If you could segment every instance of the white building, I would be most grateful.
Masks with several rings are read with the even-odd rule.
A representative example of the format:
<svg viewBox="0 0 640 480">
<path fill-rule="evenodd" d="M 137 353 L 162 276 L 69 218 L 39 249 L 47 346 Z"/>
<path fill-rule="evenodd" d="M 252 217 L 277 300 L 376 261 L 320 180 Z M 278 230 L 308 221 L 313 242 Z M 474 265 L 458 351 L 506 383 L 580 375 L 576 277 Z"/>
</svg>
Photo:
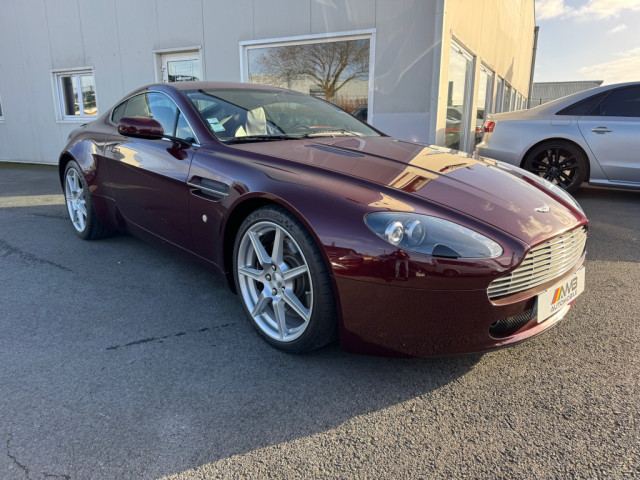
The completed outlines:
<svg viewBox="0 0 640 480">
<path fill-rule="evenodd" d="M 274 67 L 265 72 L 265 55 L 292 46 L 328 44 L 360 47 L 358 60 L 346 66 L 341 81 L 351 72 L 358 75 L 334 95 L 346 107 L 367 104 L 369 122 L 384 132 L 402 139 L 447 145 L 470 151 L 476 138 L 475 132 L 487 112 L 523 108 L 529 91 L 534 40 L 534 0 L 197 0 L 0 0 L 0 160 L 54 164 L 72 129 L 104 112 L 128 92 L 148 83 L 193 78 L 224 81 L 245 81 L 268 78 Z M 327 90 L 298 77 L 291 83 L 306 93 L 321 95 Z"/>
</svg>

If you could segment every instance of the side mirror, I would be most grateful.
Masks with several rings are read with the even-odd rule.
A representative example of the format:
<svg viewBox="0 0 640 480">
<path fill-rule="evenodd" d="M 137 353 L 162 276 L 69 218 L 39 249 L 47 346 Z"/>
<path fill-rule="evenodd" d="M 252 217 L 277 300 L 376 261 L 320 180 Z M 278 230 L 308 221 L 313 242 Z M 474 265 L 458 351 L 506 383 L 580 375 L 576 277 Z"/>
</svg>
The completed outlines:
<svg viewBox="0 0 640 480">
<path fill-rule="evenodd" d="M 140 117 L 124 117 L 118 123 L 118 132 L 122 135 L 150 139 L 161 139 L 164 135 L 164 131 L 162 125 L 156 120 L 152 118 Z"/>
</svg>

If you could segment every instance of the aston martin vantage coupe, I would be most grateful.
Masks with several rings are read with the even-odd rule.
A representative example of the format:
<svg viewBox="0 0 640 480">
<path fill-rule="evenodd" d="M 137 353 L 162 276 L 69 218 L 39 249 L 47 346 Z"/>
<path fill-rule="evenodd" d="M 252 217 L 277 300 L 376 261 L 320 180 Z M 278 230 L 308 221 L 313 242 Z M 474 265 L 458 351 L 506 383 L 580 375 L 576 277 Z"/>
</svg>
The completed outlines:
<svg viewBox="0 0 640 480">
<path fill-rule="evenodd" d="M 59 174 L 73 231 L 82 239 L 95 239 L 123 231 L 160 243 L 225 276 L 258 334 L 276 348 L 300 354 L 320 347 L 337 338 L 350 351 L 395 356 L 419 356 L 480 352 L 518 343 L 547 329 L 564 317 L 585 286 L 584 258 L 589 223 L 578 203 L 560 187 L 517 167 L 447 149 L 393 139 L 323 100 L 292 91 L 251 84 L 184 82 L 146 86 L 131 93 L 94 121 L 73 131 L 59 158 Z"/>
</svg>

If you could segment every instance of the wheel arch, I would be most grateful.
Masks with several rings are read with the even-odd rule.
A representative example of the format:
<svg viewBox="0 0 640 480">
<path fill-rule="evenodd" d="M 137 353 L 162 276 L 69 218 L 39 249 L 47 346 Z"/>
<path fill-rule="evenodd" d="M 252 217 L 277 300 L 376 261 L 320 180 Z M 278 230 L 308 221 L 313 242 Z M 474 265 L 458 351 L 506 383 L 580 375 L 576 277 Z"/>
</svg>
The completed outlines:
<svg viewBox="0 0 640 480">
<path fill-rule="evenodd" d="M 586 165 L 587 169 L 586 171 L 585 182 L 589 182 L 591 171 L 591 165 L 590 158 L 586 150 L 577 142 L 569 138 L 561 137 L 550 137 L 540 141 L 532 145 L 527 149 L 522 157 L 521 157 L 519 166 L 524 169 L 524 164 L 527 158 L 531 153 L 535 149 L 546 143 L 555 142 L 563 142 L 568 143 L 574 146 L 582 152 L 586 161 Z"/>
<path fill-rule="evenodd" d="M 232 207 L 229 212 L 223 225 L 223 232 L 222 256 L 223 270 L 229 286 L 234 293 L 237 293 L 235 286 L 235 280 L 233 276 L 233 254 L 235 239 L 243 220 L 252 212 L 264 206 L 277 206 L 285 209 L 297 219 L 308 231 L 318 246 L 326 268 L 330 278 L 336 304 L 339 305 L 339 297 L 336 285 L 332 273 L 331 264 L 322 243 L 314 230 L 309 223 L 305 216 L 288 202 L 281 198 L 271 194 L 254 192 L 249 196 L 238 201 Z M 338 314 L 340 319 L 339 311 L 338 307 Z"/>
<path fill-rule="evenodd" d="M 64 186 L 64 174 L 67 166 L 69 162 L 73 160 L 76 161 L 72 154 L 66 151 L 60 155 L 58 165 L 59 177 L 61 186 Z"/>
</svg>

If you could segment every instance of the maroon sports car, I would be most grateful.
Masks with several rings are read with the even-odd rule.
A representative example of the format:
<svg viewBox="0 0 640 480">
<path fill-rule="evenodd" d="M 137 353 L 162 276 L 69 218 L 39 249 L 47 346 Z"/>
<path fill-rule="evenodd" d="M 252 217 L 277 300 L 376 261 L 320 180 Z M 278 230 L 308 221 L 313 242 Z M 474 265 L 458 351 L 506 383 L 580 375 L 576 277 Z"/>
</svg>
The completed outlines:
<svg viewBox="0 0 640 480">
<path fill-rule="evenodd" d="M 231 289 L 238 294 L 252 324 L 267 342 L 288 352 L 307 352 L 338 338 L 345 349 L 365 353 L 410 356 L 480 352 L 520 342 L 558 323 L 584 288 L 584 263 L 588 221 L 573 197 L 551 184 L 516 167 L 446 149 L 397 140 L 387 136 L 323 100 L 283 89 L 232 83 L 186 82 L 172 85 L 151 85 L 135 91 L 93 122 L 73 131 L 59 159 L 59 170 L 70 218 L 78 237 L 91 240 L 124 230 L 163 244 L 226 276 Z"/>
</svg>

